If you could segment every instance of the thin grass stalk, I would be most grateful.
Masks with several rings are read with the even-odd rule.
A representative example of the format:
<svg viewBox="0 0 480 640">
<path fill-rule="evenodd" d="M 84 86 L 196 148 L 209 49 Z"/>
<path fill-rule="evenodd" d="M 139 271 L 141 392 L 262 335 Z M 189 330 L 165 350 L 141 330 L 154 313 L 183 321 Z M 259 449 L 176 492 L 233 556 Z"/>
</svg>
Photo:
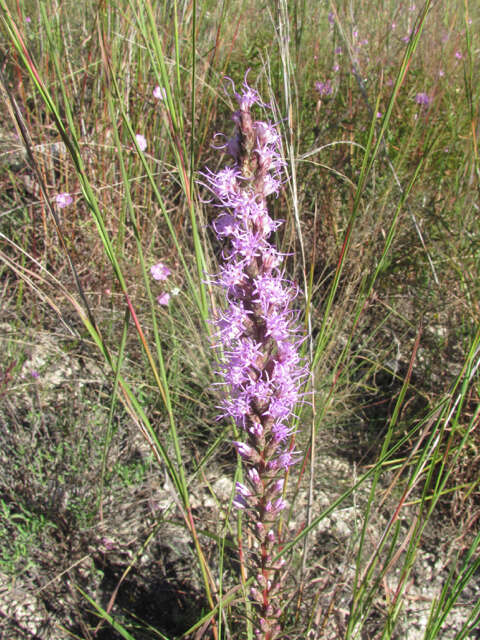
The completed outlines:
<svg viewBox="0 0 480 640">
<path fill-rule="evenodd" d="M 222 28 L 225 23 L 231 0 L 222 0 L 222 4 L 221 13 L 216 31 L 215 46 L 210 59 L 206 77 L 204 82 L 205 86 L 211 87 L 213 78 L 223 78 L 226 76 L 230 58 L 235 49 L 236 42 L 242 23 L 241 19 L 236 20 L 235 31 L 229 43 L 229 48 L 221 69 L 217 72 L 215 65 L 218 53 L 221 43 Z M 199 158 L 207 137 L 212 118 L 216 112 L 217 97 L 213 87 L 207 99 L 200 106 L 199 123 L 198 128 L 201 132 L 198 140 Z M 235 5 L 235 14 L 241 18 L 244 14 L 244 7 L 247 0 L 236 0 Z"/>
<path fill-rule="evenodd" d="M 452 403 L 447 415 L 439 424 L 432 434 L 436 438 L 422 455 L 423 458 L 431 451 L 430 457 L 432 461 L 427 474 L 420 507 L 420 515 L 425 504 L 424 516 L 420 518 L 414 532 L 397 590 L 394 607 L 389 617 L 394 623 L 401 609 L 402 603 L 400 596 L 404 589 L 424 531 L 443 493 L 444 488 L 453 472 L 457 461 L 480 414 L 480 406 L 476 411 L 470 425 L 453 454 L 450 463 L 447 468 L 447 458 L 452 440 L 456 433 L 461 415 L 461 409 L 466 397 L 468 389 L 480 365 L 480 327 L 466 358 L 464 368 L 453 386 L 451 397 L 453 397 L 454 390 L 459 386 L 460 390 Z M 450 431 L 444 452 L 440 451 L 441 437 L 448 427 Z M 434 463 L 436 459 L 441 461 L 439 469 Z M 433 483 L 434 472 L 437 478 Z M 431 487 L 431 496 L 427 495 Z"/>
<path fill-rule="evenodd" d="M 336 510 L 345 500 L 356 492 L 376 471 L 377 465 L 383 465 L 408 443 L 422 427 L 424 422 L 420 421 L 415 425 L 378 460 L 377 464 L 363 474 L 358 481 L 345 491 L 325 509 L 322 513 L 315 517 L 309 527 L 305 527 L 296 537 L 284 544 L 282 548 L 272 561 L 274 563 L 291 553 L 318 524 Z M 185 632 L 186 637 L 200 628 L 205 622 L 218 613 L 218 604 L 214 609 L 204 616 Z M 223 606 L 227 606 L 235 600 L 236 593 L 235 591 L 225 595 L 223 602 Z M 443 405 L 440 403 L 433 411 L 429 413 L 425 420 L 426 421 L 432 417 Z M 249 587 L 253 584 L 254 576 L 250 576 L 245 583 L 245 587 Z"/>
<path fill-rule="evenodd" d="M 439 417 L 426 445 L 421 448 L 417 446 L 420 454 L 410 480 L 404 492 L 403 502 L 427 469 L 427 474 L 420 504 L 420 509 L 407 537 L 410 539 L 404 564 L 398 587 L 387 619 L 382 638 L 387 639 L 395 626 L 398 615 L 402 606 L 402 600 L 401 596 L 418 550 L 421 538 L 426 525 L 430 519 L 436 504 L 443 494 L 443 489 L 453 469 L 472 427 L 467 432 L 459 445 L 446 473 L 441 472 L 437 475 L 439 479 L 430 496 L 428 489 L 431 485 L 432 472 L 436 467 L 435 461 L 438 456 L 439 448 L 442 444 L 442 434 L 453 413 L 445 403 Z M 361 609 L 363 619 L 375 594 L 375 585 L 368 587 L 371 578 L 373 566 L 373 561 L 363 580 L 361 587 L 354 590 L 359 594 L 368 589 L 365 603 Z M 465 396 L 466 390 L 472 379 L 472 369 L 466 373 L 462 386 L 462 390 L 454 404 L 461 404 L 461 398 Z M 475 350 L 471 351 L 466 361 L 467 370 L 473 365 L 475 370 L 478 366 L 479 361 L 475 362 Z M 385 562 L 379 578 L 390 568 Z M 446 448 L 448 452 L 449 447 L 447 442 Z M 457 430 L 452 427 L 452 433 Z M 426 511 L 422 508 L 426 504 Z M 477 343 L 476 339 L 473 346 Z"/>
<path fill-rule="evenodd" d="M 429 617 L 425 631 L 424 640 L 434 640 L 438 635 L 451 610 L 458 600 L 463 591 L 480 567 L 480 555 L 478 555 L 477 550 L 480 545 L 480 531 L 473 541 L 463 558 L 460 560 L 460 554 L 452 561 L 450 571 L 438 599 L 433 601 Z M 476 607 L 478 616 L 480 611 L 480 601 L 478 601 Z M 470 626 L 468 621 L 463 624 L 463 628 Z M 471 613 L 475 615 L 475 606 Z"/>
<path fill-rule="evenodd" d="M 475 95 L 474 70 L 474 54 L 471 30 L 471 23 L 468 0 L 464 0 L 464 12 L 465 34 L 467 54 L 467 61 L 464 65 L 464 81 L 467 100 L 469 105 L 471 125 L 473 156 L 473 170 L 476 174 L 478 180 L 480 181 L 480 159 L 478 151 L 477 130 L 478 116 L 480 109 L 478 102 Z"/>
<path fill-rule="evenodd" d="M 361 196 L 365 185 L 367 172 L 368 160 L 373 144 L 375 129 L 373 121 L 372 122 L 369 131 L 368 139 L 365 151 L 358 184 L 354 199 L 352 210 L 344 237 L 343 243 L 333 279 L 323 313 L 322 321 L 317 338 L 317 342 L 312 365 L 313 370 L 318 363 L 321 354 L 324 350 L 328 335 L 331 330 L 331 320 L 330 315 L 333 303 L 339 286 L 341 275 L 345 265 L 348 252 L 351 241 L 351 237 L 355 220 L 358 214 L 358 209 Z"/>
<path fill-rule="evenodd" d="M 277 26 L 277 37 L 282 66 L 284 107 L 283 112 L 287 114 L 287 119 L 282 121 L 276 112 L 276 119 L 283 123 L 282 129 L 284 133 L 281 139 L 285 142 L 285 155 L 288 168 L 287 177 L 290 194 L 289 201 L 292 205 L 296 230 L 300 251 L 303 292 L 305 301 L 311 300 L 311 289 L 308 288 L 309 284 L 304 243 L 300 219 L 297 173 L 297 158 L 296 147 L 301 135 L 294 123 L 299 121 L 298 112 L 298 102 L 292 98 L 292 84 L 295 88 L 295 76 L 290 49 L 290 23 L 288 6 L 285 0 L 280 0 L 275 6 L 275 22 Z M 316 432 L 315 407 L 315 394 L 312 399 L 313 413 L 310 427 L 309 446 L 307 452 L 310 461 L 309 468 L 309 490 L 307 508 L 307 527 L 311 521 L 311 507 L 313 503 L 313 485 L 315 474 L 315 454 Z M 308 339 L 302 348 L 302 356 L 308 349 L 308 358 L 311 363 L 313 359 L 312 320 L 307 302 L 304 319 L 305 329 Z M 302 556 L 301 575 L 301 591 L 303 588 L 303 577 L 305 573 L 308 551 L 308 536 L 305 536 Z M 307 382 L 307 388 L 315 388 L 315 369 L 311 367 L 310 377 Z M 272 93 L 270 92 L 271 105 L 275 104 Z M 296 418 L 294 422 L 296 426 L 301 418 Z M 294 414 L 300 416 L 295 409 Z M 302 469 L 305 463 L 304 458 Z M 281 533 L 281 525 L 279 531 Z"/>
<path fill-rule="evenodd" d="M 404 203 L 408 197 L 420 173 L 423 163 L 423 157 L 419 162 L 414 173 L 397 206 L 388 230 L 386 236 L 383 248 L 375 270 L 371 277 L 364 278 L 365 285 L 360 287 L 361 294 L 359 295 L 355 310 L 352 315 L 353 320 L 351 330 L 348 335 L 346 343 L 335 362 L 331 375 L 333 382 L 328 398 L 322 404 L 318 409 L 313 404 L 315 424 L 321 424 L 328 408 L 329 401 L 338 383 L 341 370 L 343 364 L 346 360 L 350 351 L 356 328 L 378 277 L 382 270 L 392 245 L 397 227 L 400 214 L 403 208 Z M 321 352 L 317 352 L 317 361 Z"/>
<path fill-rule="evenodd" d="M 130 315 L 128 309 L 126 309 L 123 325 L 122 333 L 119 344 L 118 354 L 116 358 L 114 378 L 110 401 L 110 405 L 107 424 L 107 428 L 102 449 L 101 472 L 100 477 L 99 496 L 98 500 L 100 520 L 103 521 L 103 495 L 108 453 L 112 438 L 114 413 L 118 394 L 120 372 L 122 367 L 124 358 L 128 332 L 129 320 Z"/>
<path fill-rule="evenodd" d="M 25 124 L 19 108 L 8 89 L 2 73 L 0 71 L 0 89 L 11 115 L 12 120 L 18 132 L 19 137 L 23 140 L 25 150 L 37 179 L 43 197 L 48 211 L 53 221 L 62 249 L 65 254 L 75 282 L 77 289 L 90 321 L 93 325 L 97 324 L 94 317 L 79 278 L 77 271 L 66 244 L 62 228 L 59 218 L 50 200 L 44 179 L 33 152 L 34 146 L 27 128 Z"/>
<path fill-rule="evenodd" d="M 53 117 L 57 129 L 72 158 L 80 183 L 83 195 L 92 213 L 106 252 L 121 286 L 125 292 L 126 287 L 121 270 L 117 261 L 94 193 L 86 174 L 80 152 L 80 147 L 75 132 L 75 127 L 68 101 L 65 107 L 70 126 L 71 137 L 67 132 L 57 107 L 41 78 L 35 64 L 29 54 L 21 35 L 12 19 L 4 0 L 0 0 L 1 5 L 5 14 L 1 17 L 10 38 L 21 57 L 27 71 L 34 82 L 46 106 Z M 55 66 L 59 69 L 58 59 L 54 59 Z M 48 195 L 44 194 L 48 205 Z M 42 181 L 40 176 L 40 184 Z"/>
<path fill-rule="evenodd" d="M 188 486 L 181 449 L 170 397 L 169 387 L 155 312 L 155 303 L 150 289 L 149 278 L 143 255 L 143 251 L 140 241 L 139 233 L 136 223 L 129 187 L 129 183 L 121 153 L 120 156 L 120 163 L 129 205 L 131 221 L 134 229 L 137 246 L 137 252 L 142 269 L 144 284 L 150 303 L 151 315 L 160 373 L 160 378 L 162 382 L 160 389 L 165 403 L 169 420 L 169 431 L 173 442 L 178 472 L 180 495 L 185 511 L 184 515 L 186 524 L 192 535 L 196 550 L 207 596 L 210 606 L 214 606 L 211 588 L 215 588 L 213 580 L 208 568 L 204 554 L 199 541 L 191 510 L 188 491 Z M 132 126 L 126 114 L 122 108 L 124 119 L 131 136 L 137 147 L 148 173 L 147 163 L 134 135 Z M 119 94 L 115 78 L 112 74 L 113 85 Z M 113 106 L 110 100 L 110 110 L 113 118 Z M 120 147 L 120 142 L 116 131 L 117 142 Z M 162 205 L 164 200 L 160 198 Z"/>
<path fill-rule="evenodd" d="M 192 5 L 192 17 L 191 40 L 190 46 L 191 48 L 191 75 L 190 79 L 191 99 L 191 110 L 190 114 L 191 132 L 190 137 L 189 174 L 190 179 L 189 184 L 190 193 L 194 194 L 194 178 L 195 156 L 196 122 L 197 122 L 196 111 L 196 95 L 197 91 L 196 84 L 196 62 L 197 40 L 197 19 L 196 15 L 197 9 L 197 1 L 193 0 Z M 177 63 L 177 69 L 180 70 L 180 62 L 178 58 Z"/>
<path fill-rule="evenodd" d="M 132 417 L 142 433 L 144 434 L 159 462 L 163 461 L 178 493 L 181 497 L 183 488 L 181 481 L 165 450 L 159 441 L 148 419 L 143 410 L 130 390 L 128 385 L 121 376 L 117 374 L 117 381 L 124 394 L 123 402 L 127 411 Z M 110 361 L 108 355 L 103 349 L 103 344 L 94 327 L 89 322 L 82 309 L 78 304 L 75 299 L 70 296 L 67 291 L 63 293 L 67 297 L 73 305 L 88 331 L 108 362 L 110 362 L 113 369 L 113 362 Z M 213 580 L 208 570 L 204 556 L 198 541 L 198 536 L 196 532 L 191 513 L 189 505 L 184 516 L 187 527 L 192 532 L 192 537 L 196 543 L 201 569 L 203 569 L 202 562 L 206 567 L 202 573 L 207 580 L 213 585 Z M 10 266 L 15 270 L 15 266 L 12 262 Z M 63 289 L 59 282 L 57 286 Z M 212 602 L 212 609 L 216 610 Z M 109 616 L 106 620 L 111 621 Z"/>
<path fill-rule="evenodd" d="M 141 267 L 144 287 L 150 304 L 150 316 L 152 321 L 153 331 L 157 355 L 157 359 L 161 383 L 159 389 L 166 407 L 170 424 L 173 420 L 173 416 L 169 392 L 169 388 L 161 345 L 161 341 L 159 336 L 155 302 L 151 291 L 149 275 L 145 263 L 140 234 L 137 224 L 130 187 L 130 180 L 126 169 L 121 142 L 117 128 L 114 127 L 114 136 L 115 144 L 118 150 L 118 159 L 123 183 L 125 191 L 125 203 L 129 212 L 130 222 L 133 228 L 137 254 Z M 110 92 L 107 92 L 107 100 L 109 112 L 113 123 L 115 120 L 115 116 L 112 98 Z"/>
<path fill-rule="evenodd" d="M 330 314 L 331 307 L 337 291 L 349 249 L 354 223 L 359 211 L 359 207 L 368 178 L 379 153 L 400 88 L 404 80 L 420 38 L 430 6 L 430 0 L 427 0 L 419 17 L 413 36 L 409 41 L 399 68 L 390 99 L 378 132 L 376 132 L 376 117 L 372 117 L 369 133 L 353 202 L 351 215 L 348 223 L 340 256 L 325 307 L 322 324 L 319 333 L 316 350 L 312 365 L 314 370 L 325 342 L 325 332 Z M 330 0 L 331 11 L 335 16 L 336 23 L 343 36 L 344 41 L 348 46 L 348 40 L 344 32 L 334 5 Z"/>
<path fill-rule="evenodd" d="M 39 91 L 54 117 L 59 132 L 72 155 L 84 196 L 93 214 L 106 253 L 114 269 L 115 274 L 124 293 L 128 307 L 133 319 L 159 389 L 162 394 L 169 415 L 172 421 L 172 410 L 167 390 L 165 373 L 163 366 L 160 377 L 127 292 L 126 284 L 109 237 L 96 199 L 84 168 L 72 115 L 66 92 L 64 90 L 65 109 L 69 123 L 70 137 L 67 133 L 55 104 L 43 83 L 38 72 L 25 47 L 21 36 L 6 9 L 7 18 L 4 22 L 11 37 Z M 186 508 L 185 521 L 192 534 L 197 552 L 208 599 L 213 608 L 213 601 L 210 589 L 213 582 L 206 565 L 206 561 L 196 533 L 189 503 L 187 486 L 179 444 L 177 436 L 173 437 L 179 471 L 179 475 L 174 471 L 170 461 L 167 466 L 172 474 L 172 478 Z M 149 435 L 148 440 L 156 445 L 162 459 L 168 459 L 141 407 L 125 386 L 129 402 L 130 412 L 132 416 L 132 408 L 141 419 L 144 426 L 142 432 Z M 81 318 L 90 334 L 112 367 L 114 366 L 107 349 L 93 323 L 81 313 Z M 57 76 L 61 81 L 61 74 L 58 59 L 55 55 L 54 60 L 57 71 Z M 133 131 L 130 125 L 130 132 L 134 141 Z M 1 0 L 2 6 L 5 10 L 5 1 Z M 176 429 L 173 423 L 173 432 L 176 436 Z M 51 33 L 47 31 L 47 35 L 51 38 Z M 127 126 L 131 123 L 126 119 Z M 138 424 L 138 418 L 134 421 Z"/>
<path fill-rule="evenodd" d="M 169 76 L 163 51 L 156 28 L 155 18 L 150 3 L 145 3 L 135 15 L 138 27 L 141 33 L 156 75 L 157 80 L 163 87 L 166 93 L 165 103 L 168 116 L 167 130 L 169 134 L 171 148 L 174 153 L 178 174 L 186 200 L 190 216 L 194 246 L 197 275 L 197 281 L 193 280 L 173 226 L 149 166 L 142 152 L 138 149 L 146 173 L 160 207 L 184 270 L 185 276 L 188 283 L 190 292 L 198 307 L 207 335 L 211 331 L 207 319 L 207 298 L 205 284 L 206 265 L 197 225 L 193 195 L 190 190 L 191 175 L 188 175 L 184 160 L 192 154 L 187 153 L 180 127 L 181 118 L 180 113 L 181 109 L 176 107 L 171 93 Z M 134 142 L 135 134 L 120 100 L 120 106 L 125 123 Z M 110 71 L 111 78 L 120 99 L 120 95 L 113 70 Z M 147 9 L 148 28 L 143 13 L 143 9 Z M 133 11 L 132 0 L 128 0 Z"/>
<path fill-rule="evenodd" d="M 392 217 L 380 256 L 377 261 L 375 269 L 372 275 L 364 277 L 359 288 L 359 294 L 355 309 L 352 314 L 352 326 L 347 338 L 345 345 L 335 362 L 332 371 L 331 376 L 333 380 L 338 380 L 342 367 L 346 361 L 350 352 L 357 327 L 361 317 L 369 300 L 375 284 L 385 265 L 393 243 L 398 225 L 400 214 L 409 195 L 419 176 L 425 160 L 421 158 L 409 183 L 404 191 Z M 326 406 L 326 402 L 318 418 L 321 423 Z M 371 335 L 370 340 L 374 340 L 374 334 Z"/>
<path fill-rule="evenodd" d="M 116 370 L 115 363 L 102 338 L 95 327 L 90 321 L 83 308 L 75 298 L 65 289 L 61 283 L 36 260 L 30 256 L 25 256 L 34 263 L 36 268 L 40 274 L 45 273 L 45 278 L 35 273 L 20 269 L 18 261 L 14 262 L 6 255 L 2 254 L 2 261 L 28 285 L 32 288 L 41 299 L 45 298 L 41 291 L 34 283 L 32 278 L 39 279 L 43 282 L 51 280 L 55 289 L 65 297 L 72 306 L 97 347 L 114 374 Z M 146 415 L 126 381 L 119 374 L 118 379 L 118 385 L 122 392 L 120 397 L 127 412 L 131 417 L 134 423 L 145 436 L 153 451 L 158 461 L 164 463 L 175 487 L 178 491 L 178 483 L 175 468 L 163 446 L 160 442 Z M 61 311 L 52 300 L 45 299 L 61 319 Z M 2 238 L 11 244 L 10 240 L 0 233 Z M 23 249 L 15 244 L 16 249 L 23 253 Z M 65 325 L 67 329 L 71 332 L 70 326 Z"/>
<path fill-rule="evenodd" d="M 179 126 L 174 128 L 174 143 L 172 147 L 176 156 L 176 161 L 179 175 L 185 195 L 189 213 L 194 247 L 197 272 L 197 287 L 200 293 L 198 302 L 200 312 L 208 334 L 210 333 L 207 319 L 208 307 L 205 280 L 205 275 L 207 271 L 205 257 L 200 237 L 197 220 L 200 210 L 196 205 L 192 188 L 194 177 L 194 164 L 189 167 L 185 165 L 187 158 L 194 159 L 192 151 L 194 138 L 196 118 L 192 118 L 191 145 L 189 154 L 187 150 L 184 133 L 182 95 L 179 87 L 177 105 L 177 110 Z M 153 66 L 156 70 L 155 61 L 159 61 L 162 81 L 167 83 L 167 98 L 168 96 L 168 76 L 162 47 L 158 35 L 150 0 L 148 0 L 146 5 L 153 47 L 148 47 L 149 53 L 153 51 L 156 55 L 151 57 Z M 195 68 L 194 60 L 196 55 L 196 49 L 192 47 L 191 54 L 192 74 Z M 180 61 L 177 57 L 176 66 L 177 81 L 180 86 Z M 175 30 L 175 46 L 177 51 L 179 46 L 178 37 L 178 30 Z M 192 76 L 192 95 L 195 96 L 195 76 Z M 193 41 L 191 45 L 195 45 L 195 31 L 192 35 Z M 192 9 L 196 8 L 195 1 Z"/>
<path fill-rule="evenodd" d="M 127 631 L 124 626 L 119 623 L 99 604 L 77 585 L 76 588 L 77 590 L 82 596 L 94 609 L 99 618 L 106 621 L 108 624 L 126 640 L 136 640 L 136 638 Z M 171 640 L 163 636 L 159 636 L 166 640 Z"/>
<path fill-rule="evenodd" d="M 154 361 L 133 307 L 127 292 L 127 288 L 121 268 L 115 254 L 113 246 L 105 226 L 104 221 L 81 159 L 79 143 L 76 134 L 72 110 L 71 110 L 67 94 L 63 83 L 58 56 L 54 54 L 53 59 L 62 91 L 65 109 L 68 121 L 71 138 L 74 142 L 73 148 L 77 151 L 78 168 L 77 173 L 84 188 L 84 195 L 88 196 L 87 201 L 90 205 L 101 236 L 102 244 L 111 263 L 114 268 L 115 274 L 123 291 L 140 339 L 147 356 L 159 390 L 166 405 L 168 404 L 165 382 L 165 374 L 162 375 L 164 383 L 162 384 Z M 47 35 L 50 39 L 51 34 L 47 26 Z M 128 206 L 132 207 L 131 198 Z M 125 184 L 128 185 L 128 179 Z"/>
<path fill-rule="evenodd" d="M 364 515 L 358 546 L 356 565 L 352 588 L 353 598 L 346 633 L 346 639 L 357 633 L 357 626 L 360 618 L 364 618 L 371 604 L 376 588 L 371 588 L 365 603 L 364 593 L 369 584 L 375 568 L 387 539 L 386 535 L 396 520 L 400 509 L 398 508 L 387 526 L 383 535 L 373 554 L 370 554 L 369 562 L 362 578 L 360 576 L 366 536 L 371 513 L 376 496 L 378 484 L 383 469 L 381 465 L 374 465 L 375 470 Z M 382 446 L 380 458 L 388 451 L 393 435 L 395 426 L 409 385 L 412 372 L 414 359 L 418 348 L 420 337 L 419 332 L 413 352 L 408 372 L 404 380 L 393 411 Z M 396 539 L 395 535 L 390 547 L 389 556 L 392 552 Z M 403 504 L 407 496 L 405 492 L 399 504 Z"/>
</svg>

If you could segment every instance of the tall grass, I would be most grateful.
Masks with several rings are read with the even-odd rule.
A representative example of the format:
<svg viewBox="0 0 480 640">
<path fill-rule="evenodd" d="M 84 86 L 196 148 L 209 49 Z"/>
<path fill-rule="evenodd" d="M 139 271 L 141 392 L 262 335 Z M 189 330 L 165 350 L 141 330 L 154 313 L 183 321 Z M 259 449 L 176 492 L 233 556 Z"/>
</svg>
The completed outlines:
<svg viewBox="0 0 480 640">
<path fill-rule="evenodd" d="M 291 473 L 281 552 L 288 566 L 281 621 L 288 638 L 404 638 L 413 624 L 418 638 L 469 638 L 479 624 L 478 479 L 479 254 L 478 249 L 478 8 L 467 3 L 316 2 L 170 2 L 62 3 L 1 0 L 3 111 L 0 234 L 4 353 L 0 362 L 4 455 L 1 479 L 3 571 L 17 580 L 22 578 L 36 597 L 53 598 L 52 583 L 62 590 L 61 623 L 70 637 L 94 637 L 95 628 L 109 638 L 254 638 L 245 559 L 251 542 L 243 518 L 232 509 L 235 483 L 242 470 L 231 449 L 236 427 L 216 420 L 218 396 L 210 315 L 219 304 L 205 274 L 214 273 L 222 251 L 208 226 L 216 213 L 197 171 L 219 164 L 215 132 L 227 130 L 233 103 L 226 75 L 240 84 L 245 74 L 270 101 L 281 131 L 287 177 L 279 200 L 271 203 L 275 216 L 286 221 L 275 242 L 287 256 L 289 277 L 301 283 L 305 357 L 310 359 L 309 404 L 297 415 L 295 440 L 303 456 L 298 470 Z M 53 362 L 72 352 L 75 361 L 92 363 L 93 382 L 79 384 L 63 370 L 69 392 L 54 402 L 60 384 L 51 381 L 48 359 L 32 380 L 26 375 L 39 334 L 51 336 Z M 183 545 L 188 571 L 165 571 L 160 588 L 170 590 L 165 612 L 137 613 L 139 584 L 156 603 L 153 561 L 146 570 L 141 560 L 158 552 L 164 546 Z M 76 573 L 77 559 L 40 563 L 43 548 L 66 545 L 95 566 L 87 575 Z M 135 510 L 137 529 L 115 539 L 118 515 L 127 504 Z M 161 484 L 162 505 L 144 513 L 128 493 L 148 486 L 150 506 L 158 499 Z M 426 559 L 433 550 L 439 570 L 433 590 L 426 592 Z M 151 279 L 150 267 L 162 260 L 173 272 L 164 284 Z M 71 192 L 75 205 L 59 210 L 54 197 Z M 64 486 L 65 503 L 47 498 L 52 486 Z M 421 616 L 411 602 L 422 593 L 427 611 Z M 142 453 L 125 461 L 124 449 L 135 446 Z M 171 293 L 169 306 L 158 305 L 159 294 Z M 19 568 L 21 555 L 29 557 L 27 575 Z M 329 83 L 329 92 L 314 89 L 318 81 Z M 106 575 L 116 561 L 110 592 Z M 227 482 L 227 492 L 219 496 L 218 481 Z"/>
</svg>

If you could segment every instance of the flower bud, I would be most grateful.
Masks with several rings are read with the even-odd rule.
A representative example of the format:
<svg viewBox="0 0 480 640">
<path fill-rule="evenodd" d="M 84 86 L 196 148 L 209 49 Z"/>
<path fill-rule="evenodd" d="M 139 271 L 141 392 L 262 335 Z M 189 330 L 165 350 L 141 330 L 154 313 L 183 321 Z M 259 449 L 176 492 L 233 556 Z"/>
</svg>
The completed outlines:
<svg viewBox="0 0 480 640">
<path fill-rule="evenodd" d="M 263 590 L 267 588 L 267 580 L 263 574 L 258 574 L 256 577 L 257 582 Z"/>
<path fill-rule="evenodd" d="M 262 483 L 260 477 L 256 468 L 254 467 L 253 467 L 249 469 L 248 474 L 247 474 L 250 481 L 257 489 L 262 487 Z"/>
<path fill-rule="evenodd" d="M 253 600 L 260 604 L 263 604 L 263 596 L 261 592 L 253 586 L 250 590 L 250 595 Z"/>
</svg>

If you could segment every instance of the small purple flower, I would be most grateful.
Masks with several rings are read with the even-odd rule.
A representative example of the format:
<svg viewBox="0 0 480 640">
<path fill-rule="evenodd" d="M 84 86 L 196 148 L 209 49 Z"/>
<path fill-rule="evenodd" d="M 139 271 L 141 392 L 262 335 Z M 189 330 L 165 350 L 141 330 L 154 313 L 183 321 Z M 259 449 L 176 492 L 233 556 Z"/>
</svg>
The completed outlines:
<svg viewBox="0 0 480 640">
<path fill-rule="evenodd" d="M 320 81 L 315 82 L 315 88 L 321 97 L 324 97 L 332 94 L 333 93 L 333 89 L 331 84 L 329 80 L 328 80 L 324 82 Z"/>
<path fill-rule="evenodd" d="M 237 495 L 241 496 L 244 498 L 248 498 L 252 496 L 252 494 L 248 487 L 247 487 L 243 484 L 239 482 L 236 482 L 236 489 Z"/>
<path fill-rule="evenodd" d="M 243 496 L 237 494 L 234 498 L 232 503 L 235 508 L 239 510 L 243 510 L 247 508 L 248 508 L 248 503 Z"/>
<path fill-rule="evenodd" d="M 159 305 L 166 306 L 168 306 L 170 299 L 171 295 L 167 292 L 163 293 L 157 297 L 157 301 Z"/>
<path fill-rule="evenodd" d="M 284 478 L 280 478 L 279 480 L 275 481 L 274 485 L 272 487 L 272 492 L 275 493 L 280 493 L 283 491 L 284 485 Z"/>
<path fill-rule="evenodd" d="M 60 208 L 64 208 L 72 204 L 73 203 L 73 199 L 69 192 L 64 192 L 62 193 L 58 193 L 55 198 L 57 206 Z"/>
<path fill-rule="evenodd" d="M 420 105 L 424 107 L 428 107 L 429 106 L 431 102 L 431 98 L 430 97 L 427 93 L 423 92 L 420 92 L 416 94 L 415 98 L 415 102 Z"/>
<path fill-rule="evenodd" d="M 113 540 L 107 537 L 102 537 L 100 541 L 101 543 L 107 551 L 109 551 L 115 548 L 115 544 Z"/>
<path fill-rule="evenodd" d="M 235 448 L 241 457 L 247 460 L 251 458 L 253 451 L 250 446 L 249 446 L 242 442 L 234 441 L 232 443 Z"/>
<path fill-rule="evenodd" d="M 456 59 L 459 60 L 463 59 L 463 55 L 461 51 L 458 50 L 454 52 L 456 53 L 454 54 Z"/>
<path fill-rule="evenodd" d="M 262 483 L 260 477 L 256 468 L 254 467 L 253 467 L 249 469 L 248 474 L 248 478 L 255 488 L 259 489 L 262 485 Z"/>
<path fill-rule="evenodd" d="M 147 142 L 145 137 L 141 134 L 136 134 L 135 136 L 138 146 L 143 153 L 146 150 L 147 146 Z"/>
<path fill-rule="evenodd" d="M 335 22 L 335 17 L 333 12 L 331 10 L 328 15 L 328 21 L 331 26 L 333 26 Z"/>
<path fill-rule="evenodd" d="M 150 274 L 155 280 L 162 281 L 166 280 L 170 275 L 171 271 L 163 262 L 159 262 L 150 268 Z"/>
<path fill-rule="evenodd" d="M 153 95 L 155 99 L 162 101 L 166 100 L 167 96 L 166 90 L 165 88 L 158 85 L 154 87 L 153 94 Z"/>
</svg>

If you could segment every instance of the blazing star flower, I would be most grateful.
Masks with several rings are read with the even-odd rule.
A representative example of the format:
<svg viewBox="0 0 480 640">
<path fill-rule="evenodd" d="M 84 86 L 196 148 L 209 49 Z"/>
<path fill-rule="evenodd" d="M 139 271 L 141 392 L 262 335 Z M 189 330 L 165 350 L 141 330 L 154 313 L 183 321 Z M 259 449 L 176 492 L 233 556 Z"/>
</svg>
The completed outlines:
<svg viewBox="0 0 480 640">
<path fill-rule="evenodd" d="M 431 103 L 431 99 L 427 93 L 421 92 L 416 94 L 415 98 L 415 102 L 420 105 L 426 107 Z"/>
<path fill-rule="evenodd" d="M 321 97 L 324 97 L 332 94 L 333 92 L 333 88 L 329 80 L 328 80 L 324 82 L 320 81 L 315 82 L 315 88 Z"/>
<path fill-rule="evenodd" d="M 138 146 L 143 153 L 146 150 L 147 146 L 147 142 L 145 137 L 141 134 L 136 134 L 136 136 L 135 136 Z"/>
<path fill-rule="evenodd" d="M 69 192 L 64 192 L 62 193 L 58 193 L 55 198 L 57 206 L 61 208 L 67 207 L 73 203 L 73 199 Z"/>
<path fill-rule="evenodd" d="M 167 279 L 171 273 L 171 271 L 164 263 L 160 262 L 150 267 L 150 274 L 154 279 L 159 281 L 163 281 Z"/>
<path fill-rule="evenodd" d="M 211 226 L 223 246 L 223 262 L 218 273 L 210 277 L 210 281 L 224 291 L 225 310 L 219 311 L 215 319 L 216 337 L 224 358 L 219 370 L 224 396 L 221 403 L 221 417 L 232 418 L 245 435 L 245 441 L 232 442 L 246 469 L 245 484 L 237 483 L 234 507 L 246 511 L 260 551 L 253 554 L 252 574 L 258 577 L 255 588 L 256 634 L 262 640 L 276 640 L 281 632 L 272 602 L 279 592 L 282 578 L 278 568 L 272 562 L 278 544 L 275 524 L 286 503 L 279 494 L 283 493 L 285 471 L 297 461 L 298 456 L 289 444 L 293 429 L 290 423 L 296 403 L 302 400 L 301 388 L 307 373 L 298 353 L 300 340 L 296 323 L 297 314 L 290 308 L 298 294 L 297 287 L 287 278 L 282 266 L 283 256 L 270 241 L 270 236 L 282 223 L 270 218 L 266 199 L 279 191 L 282 181 L 283 162 L 278 131 L 273 123 L 255 121 L 250 110 L 256 104 L 265 107 L 256 91 L 244 81 L 242 92 L 234 92 L 240 109 L 232 116 L 237 128 L 232 140 L 222 146 L 233 156 L 234 164 L 215 173 L 208 170 L 203 173 L 203 179 L 215 197 L 220 211 Z M 333 91 L 328 81 L 316 89 L 322 95 L 328 95 Z"/>
</svg>

